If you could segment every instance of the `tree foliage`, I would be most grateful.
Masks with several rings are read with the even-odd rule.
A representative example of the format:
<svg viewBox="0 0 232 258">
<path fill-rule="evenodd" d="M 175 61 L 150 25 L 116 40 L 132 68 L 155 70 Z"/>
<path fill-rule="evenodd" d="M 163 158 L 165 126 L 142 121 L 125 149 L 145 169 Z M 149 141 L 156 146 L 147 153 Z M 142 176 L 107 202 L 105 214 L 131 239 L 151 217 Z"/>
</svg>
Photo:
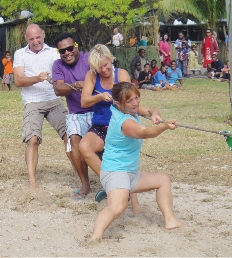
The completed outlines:
<svg viewBox="0 0 232 258">
<path fill-rule="evenodd" d="M 22 10 L 28 10 L 34 14 L 33 21 L 38 22 L 42 22 L 53 21 L 60 24 L 66 22 L 73 22 L 76 20 L 84 23 L 90 18 L 94 18 L 99 19 L 100 23 L 107 24 L 121 24 L 132 23 L 133 17 L 138 14 L 141 15 L 145 13 L 147 9 L 147 3 L 150 4 L 155 1 L 137 0 L 138 1 L 129 0 L 112 0 L 108 1 L 100 0 L 53 0 L 50 1 L 46 0 L 19 0 L 13 1 L 5 0 L 1 0 L 0 8 L 1 14 L 10 19 L 19 18 L 20 12 Z M 133 4 L 139 8 L 131 8 Z"/>
<path fill-rule="evenodd" d="M 150 9 L 158 7 L 160 13 L 168 14 L 176 11 L 179 12 L 190 14 L 198 20 L 198 22 L 205 20 L 211 28 L 216 28 L 218 19 L 225 18 L 226 16 L 226 9 L 225 0 L 146 0 L 79 0 L 18 0 L 12 1 L 6 0 L 0 0 L 0 14 L 10 19 L 19 18 L 20 12 L 22 10 L 28 10 L 34 14 L 33 22 L 42 22 L 53 21 L 60 24 L 66 22 L 80 21 L 83 25 L 90 18 L 94 18 L 98 19 L 100 23 L 107 24 L 131 24 L 136 15 L 142 16 Z"/>
<path fill-rule="evenodd" d="M 216 29 L 217 25 L 219 19 L 222 19 L 226 17 L 226 7 L 225 0 L 184 0 L 186 1 L 180 0 L 164 0 L 160 2 L 160 12 L 166 14 L 172 13 L 176 11 L 179 12 L 190 14 L 194 17 L 195 17 L 198 22 L 205 21 L 207 25 L 211 28 Z"/>
<path fill-rule="evenodd" d="M 57 24 L 72 23 L 75 27 L 75 29 L 84 48 L 88 49 L 98 42 L 101 37 L 100 33 L 103 34 L 109 33 L 101 29 L 105 29 L 107 25 L 121 26 L 121 28 L 133 23 L 133 18 L 137 15 L 141 16 L 146 13 L 148 9 L 151 9 L 157 0 L 78 0 L 17 0 L 13 1 L 5 0 L 0 0 L 0 12 L 3 17 L 9 20 L 20 18 L 20 14 L 22 10 L 27 10 L 34 14 L 32 21 L 41 24 L 47 23 L 52 24 L 53 22 Z"/>
<path fill-rule="evenodd" d="M 125 25 L 132 24 L 136 17 L 143 17 L 150 9 L 153 16 L 153 10 L 158 8 L 158 13 L 167 14 L 172 14 L 176 12 L 188 14 L 195 18 L 197 22 L 205 21 L 208 26 L 212 28 L 216 28 L 218 19 L 226 17 L 226 13 L 225 0 L 106 0 L 17 0 L 13 1 L 5 0 L 0 0 L 0 12 L 3 17 L 9 20 L 20 18 L 20 12 L 23 10 L 28 10 L 34 14 L 32 21 L 39 23 L 54 22 L 58 24 L 69 23 L 76 24 L 76 30 L 80 37 L 83 45 L 87 46 L 87 48 L 97 43 L 101 32 L 99 24 L 119 26 L 125 28 Z"/>
</svg>

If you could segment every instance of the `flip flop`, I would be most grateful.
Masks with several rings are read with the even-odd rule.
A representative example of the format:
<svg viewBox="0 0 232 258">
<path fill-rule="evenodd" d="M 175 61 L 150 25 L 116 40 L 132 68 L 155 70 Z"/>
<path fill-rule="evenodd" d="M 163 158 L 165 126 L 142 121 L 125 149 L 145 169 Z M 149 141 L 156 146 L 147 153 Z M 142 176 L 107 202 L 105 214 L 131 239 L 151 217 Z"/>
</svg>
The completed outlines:
<svg viewBox="0 0 232 258">
<path fill-rule="evenodd" d="M 71 199 L 76 200 L 81 200 L 85 199 L 88 194 L 89 193 L 82 193 L 76 192 L 78 193 L 74 192 L 76 193 L 71 197 Z"/>
<path fill-rule="evenodd" d="M 105 199 L 107 198 L 107 194 L 106 194 L 105 190 L 100 190 L 95 196 L 95 200 L 96 202 L 100 202 Z"/>
<path fill-rule="evenodd" d="M 74 195 L 79 193 L 80 191 L 80 189 L 76 189 L 74 192 Z"/>
</svg>

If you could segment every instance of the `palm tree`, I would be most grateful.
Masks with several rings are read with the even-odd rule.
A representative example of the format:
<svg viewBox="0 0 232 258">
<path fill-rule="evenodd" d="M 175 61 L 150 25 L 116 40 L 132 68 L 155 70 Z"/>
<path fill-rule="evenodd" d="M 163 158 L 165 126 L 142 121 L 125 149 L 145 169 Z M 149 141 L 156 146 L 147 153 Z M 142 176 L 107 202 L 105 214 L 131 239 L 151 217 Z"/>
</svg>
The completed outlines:
<svg viewBox="0 0 232 258">
<path fill-rule="evenodd" d="M 217 24 L 220 19 L 226 18 L 226 5 L 224 0 L 184 0 L 186 1 L 180 0 L 162 0 L 164 1 L 160 1 L 159 8 L 161 13 L 166 14 L 172 13 L 176 11 L 184 13 L 190 14 L 196 18 L 199 22 L 204 21 L 208 27 L 217 30 Z"/>
</svg>

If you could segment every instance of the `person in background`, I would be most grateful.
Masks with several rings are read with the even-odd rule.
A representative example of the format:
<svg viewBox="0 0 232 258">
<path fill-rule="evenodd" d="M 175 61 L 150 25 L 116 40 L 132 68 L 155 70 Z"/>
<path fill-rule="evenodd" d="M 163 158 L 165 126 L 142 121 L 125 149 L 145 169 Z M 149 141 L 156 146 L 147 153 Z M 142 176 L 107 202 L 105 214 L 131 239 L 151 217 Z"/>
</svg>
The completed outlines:
<svg viewBox="0 0 232 258">
<path fill-rule="evenodd" d="M 169 120 L 161 124 L 159 119 L 156 126 L 145 127 L 141 122 L 138 113 L 142 109 L 145 115 L 152 118 L 152 110 L 144 107 L 140 106 L 140 93 L 134 85 L 126 82 L 115 84 L 112 90 L 112 95 L 114 103 L 111 107 L 112 115 L 108 129 L 101 167 L 100 177 L 101 183 L 107 194 L 107 205 L 98 215 L 95 221 L 92 235 L 89 241 L 97 240 L 101 241 L 105 231 L 111 224 L 115 220 L 124 212 L 128 204 L 128 198 L 130 193 L 138 193 L 156 190 L 155 195 L 158 206 L 164 217 L 164 225 L 165 229 L 170 230 L 176 228 L 185 227 L 186 225 L 177 219 L 173 210 L 173 203 L 171 189 L 171 181 L 167 175 L 160 173 L 141 171 L 139 169 L 141 145 L 142 145 L 142 139 L 154 138 L 167 130 L 174 130 L 176 127 L 176 120 Z M 159 116 L 159 111 L 154 109 L 153 115 L 155 111 Z"/>
<path fill-rule="evenodd" d="M 155 87 L 155 89 L 168 90 L 174 90 L 179 88 L 175 85 L 170 85 L 167 78 L 167 73 L 168 65 L 163 63 L 163 65 L 162 63 L 159 72 L 158 70 L 154 77 L 153 84 Z"/>
<path fill-rule="evenodd" d="M 2 83 L 2 91 L 6 90 L 5 89 L 5 84 L 6 86 L 7 84 L 9 92 L 11 89 L 11 85 L 13 82 L 13 60 L 12 60 L 10 51 L 6 51 L 3 60 L 2 58 L 2 62 L 4 69 L 4 71 Z"/>
<path fill-rule="evenodd" d="M 137 46 L 142 46 L 146 47 L 147 45 L 147 40 L 146 40 L 142 38 L 137 42 Z"/>
<path fill-rule="evenodd" d="M 64 106 L 60 97 L 56 96 L 53 86 L 50 82 L 49 75 L 51 74 L 53 62 L 60 57 L 55 48 L 50 47 L 44 43 L 45 33 L 37 24 L 31 24 L 26 28 L 25 38 L 27 43 L 27 46 L 16 51 L 14 55 L 14 77 L 16 86 L 21 88 L 21 95 L 24 106 L 23 129 L 22 138 L 26 145 L 25 157 L 29 179 L 30 189 L 34 191 L 37 187 L 35 175 L 39 157 L 38 152 L 39 146 L 42 142 L 42 132 L 43 122 L 45 118 L 57 132 L 66 145 L 67 145 L 66 124 L 66 119 L 67 111 Z M 69 154 L 66 155 L 70 158 Z"/>
<path fill-rule="evenodd" d="M 152 72 L 150 70 L 150 66 L 149 64 L 145 64 L 144 67 L 144 71 L 141 71 L 139 74 L 139 79 L 138 77 L 139 84 L 139 88 L 142 89 L 157 90 L 161 90 L 157 88 L 152 84 Z"/>
<path fill-rule="evenodd" d="M 221 79 L 221 82 L 226 81 L 230 81 L 230 65 L 229 60 L 227 60 L 224 67 L 221 71 L 222 71 L 219 79 Z"/>
<path fill-rule="evenodd" d="M 200 65 L 198 63 L 198 51 L 196 50 L 196 46 L 194 43 L 191 47 L 191 51 L 189 51 L 189 56 L 188 67 L 189 71 L 193 71 L 192 72 L 195 77 L 195 72 L 198 71 L 200 76 L 201 74 Z"/>
<path fill-rule="evenodd" d="M 207 71 L 204 73 L 209 79 L 218 80 L 221 75 L 222 70 L 224 67 L 224 65 L 222 61 L 218 59 L 217 55 L 216 53 L 212 55 L 212 61 L 213 59 L 212 63 L 208 64 L 207 65 Z"/>
<path fill-rule="evenodd" d="M 182 48 L 179 48 L 178 51 L 178 65 L 177 65 L 178 67 L 181 71 L 184 77 L 188 77 L 187 73 L 188 57 L 188 49 L 186 47 L 186 43 L 184 42 L 182 42 Z"/>
<path fill-rule="evenodd" d="M 119 68 L 119 60 L 115 59 L 117 60 L 114 60 L 113 64 L 115 68 Z"/>
<path fill-rule="evenodd" d="M 110 35 L 105 42 L 105 45 L 108 46 L 112 46 L 112 36 Z"/>
<path fill-rule="evenodd" d="M 169 64 L 171 60 L 170 45 L 169 37 L 167 33 L 165 33 L 159 43 L 159 51 L 161 62 L 168 64 Z"/>
<path fill-rule="evenodd" d="M 135 64 L 135 69 L 133 73 L 132 80 L 131 82 L 137 86 L 138 88 L 139 86 L 139 80 L 138 82 L 140 72 L 142 71 L 141 64 L 142 63 L 138 62 Z"/>
<path fill-rule="evenodd" d="M 113 39 L 109 41 L 104 45 L 112 45 L 118 47 L 123 45 L 123 37 L 121 33 L 120 35 L 118 28 L 114 28 L 113 32 L 114 34 L 112 38 Z"/>
<path fill-rule="evenodd" d="M 177 50 L 181 48 L 182 48 L 182 42 L 185 42 L 186 44 L 186 48 L 189 49 L 190 49 L 191 45 L 191 41 L 186 35 L 185 37 L 183 32 L 179 32 L 178 35 L 178 39 L 175 41 L 174 46 L 176 50 L 177 48 Z"/>
<path fill-rule="evenodd" d="M 182 43 L 185 42 L 186 48 L 189 52 L 189 50 L 191 46 L 191 42 L 187 36 L 185 37 L 183 32 L 179 32 L 178 35 L 178 39 L 175 41 L 174 46 L 177 51 L 176 57 L 177 65 L 178 67 L 178 61 L 179 61 L 178 57 L 178 53 L 179 49 L 183 48 L 182 47 Z"/>
<path fill-rule="evenodd" d="M 215 52 L 212 56 L 212 60 L 213 60 L 211 64 L 211 69 L 212 69 L 214 73 L 214 77 L 219 78 L 221 74 L 222 70 L 224 67 L 224 66 L 223 62 L 219 59 L 218 58 L 217 52 L 216 54 Z M 212 79 L 214 79 L 213 77 Z"/>
<path fill-rule="evenodd" d="M 138 46 L 137 45 L 138 41 L 137 37 L 133 34 L 129 41 L 129 46 L 132 47 Z"/>
<path fill-rule="evenodd" d="M 151 62 L 151 69 L 152 77 L 154 77 L 156 73 L 159 69 L 157 66 L 157 62 L 154 58 Z"/>
<path fill-rule="evenodd" d="M 214 78 L 214 75 L 215 73 L 212 68 L 211 63 L 208 63 L 206 67 L 206 71 L 204 72 L 204 76 L 205 75 L 210 79 Z"/>
<path fill-rule="evenodd" d="M 205 37 L 204 37 L 202 42 L 201 53 L 203 56 L 204 57 L 203 68 L 206 68 L 207 64 L 209 64 L 213 62 L 212 57 L 213 53 L 218 53 L 219 51 L 218 44 L 216 39 L 212 34 L 210 29 L 207 29 L 205 33 Z"/>
<path fill-rule="evenodd" d="M 133 73 L 136 67 L 135 66 L 136 63 L 139 62 L 141 63 L 141 67 L 142 71 L 144 70 L 144 66 L 145 64 L 149 64 L 149 62 L 147 58 L 145 56 L 145 49 L 141 48 L 140 50 L 139 48 L 138 54 L 132 61 L 130 65 L 131 74 L 133 75 Z"/>
<path fill-rule="evenodd" d="M 181 70 L 178 68 L 177 67 L 176 61 L 174 60 L 172 60 L 170 64 L 172 66 L 168 67 L 167 72 L 167 79 L 171 87 L 172 86 L 178 86 L 177 81 L 179 81 L 180 85 L 183 86 L 183 79 Z"/>
</svg>

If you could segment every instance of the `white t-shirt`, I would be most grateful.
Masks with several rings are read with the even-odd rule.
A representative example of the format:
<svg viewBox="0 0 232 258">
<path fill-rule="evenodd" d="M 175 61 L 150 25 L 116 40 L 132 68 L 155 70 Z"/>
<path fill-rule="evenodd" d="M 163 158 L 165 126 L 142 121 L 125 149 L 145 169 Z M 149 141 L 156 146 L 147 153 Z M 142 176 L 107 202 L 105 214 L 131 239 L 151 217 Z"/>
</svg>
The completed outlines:
<svg viewBox="0 0 232 258">
<path fill-rule="evenodd" d="M 115 46 L 120 46 L 120 41 L 124 40 L 123 39 L 123 38 L 122 34 L 118 33 L 114 35 L 113 34 L 113 39 L 112 44 Z"/>
<path fill-rule="evenodd" d="M 55 48 L 52 48 L 45 44 L 44 43 L 43 49 L 36 54 L 30 50 L 28 44 L 27 46 L 16 51 L 14 55 L 14 60 L 13 67 L 24 67 L 24 75 L 27 77 L 38 76 L 42 72 L 50 72 L 50 77 L 52 74 L 52 66 L 54 61 L 60 58 L 60 55 L 57 53 Z M 25 105 L 32 102 L 38 102 L 52 100 L 58 98 L 55 94 L 54 89 L 52 83 L 51 85 L 46 79 L 45 81 L 36 83 L 30 86 L 21 88 L 21 93 L 23 104 Z"/>
</svg>

